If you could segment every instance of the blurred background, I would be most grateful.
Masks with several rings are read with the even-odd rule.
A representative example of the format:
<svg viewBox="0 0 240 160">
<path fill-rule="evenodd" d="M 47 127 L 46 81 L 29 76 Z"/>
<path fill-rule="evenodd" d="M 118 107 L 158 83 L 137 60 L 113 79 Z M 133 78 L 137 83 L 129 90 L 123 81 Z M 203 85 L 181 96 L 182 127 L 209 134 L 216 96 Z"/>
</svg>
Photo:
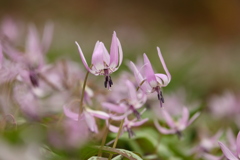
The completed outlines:
<svg viewBox="0 0 240 160">
<path fill-rule="evenodd" d="M 0 0 L 0 27 L 3 24 L 4 20 L 10 18 L 17 22 L 20 30 L 27 33 L 27 25 L 31 23 L 36 24 L 38 30 L 42 31 L 46 22 L 52 21 L 54 24 L 54 32 L 52 44 L 47 55 L 49 61 L 54 62 L 59 58 L 69 58 L 77 62 L 82 65 L 74 40 L 80 44 L 88 62 L 90 62 L 94 46 L 97 40 L 103 41 L 106 47 L 109 48 L 113 31 L 116 31 L 123 48 L 124 60 L 120 70 L 129 70 L 127 66 L 129 60 L 136 62 L 138 57 L 142 58 L 142 54 L 146 53 L 153 64 L 154 70 L 159 73 L 163 73 L 163 69 L 158 57 L 156 47 L 160 46 L 165 61 L 172 76 L 172 80 L 168 87 L 164 88 L 164 92 L 169 94 L 166 99 L 171 99 L 171 93 L 174 98 L 184 99 L 183 106 L 187 104 L 184 100 L 201 101 L 198 105 L 207 112 L 202 113 L 202 121 L 206 120 L 206 123 L 197 122 L 198 130 L 202 132 L 207 125 L 211 126 L 209 130 L 214 131 L 210 134 L 216 133 L 219 128 L 225 127 L 229 127 L 229 123 L 219 123 L 222 119 L 218 122 L 209 120 L 214 118 L 212 115 L 208 116 L 209 105 L 215 106 L 216 112 L 221 110 L 221 105 L 226 103 L 225 107 L 222 112 L 228 111 L 231 100 L 236 95 L 236 104 L 234 99 L 233 105 L 239 107 L 240 73 L 240 0 L 231 0 L 227 1 L 223 0 L 178 0 L 180 1 L 168 0 L 149 1 L 141 0 L 136 1 L 118 0 L 72 0 L 66 1 L 60 0 L 56 1 L 44 0 L 39 1 L 35 0 Z M 37 138 L 41 132 L 44 125 L 34 126 L 29 133 L 39 133 L 30 137 L 30 141 Z M 225 91 L 230 100 L 226 100 L 224 96 L 222 101 L 215 97 L 216 100 L 208 100 L 214 95 L 222 95 Z M 193 126 L 192 133 L 186 133 L 190 138 L 189 142 L 190 144 L 198 132 Z M 6 132 L 5 136 L 17 139 L 14 132 L 12 136 Z M 23 34 L 22 42 L 24 46 L 26 34 Z M 178 140 L 176 136 L 172 144 L 173 147 Z M 235 133 L 237 133 L 239 126 L 233 125 L 235 128 Z M 123 73 L 118 71 L 113 76 Z M 231 118 L 233 113 L 229 113 Z M 0 145 L 0 149 L 5 148 Z M 182 87 L 184 91 L 181 92 Z M 238 112 L 236 116 L 239 117 Z"/>
<path fill-rule="evenodd" d="M 198 0 L 194 1 L 188 0 L 172 1 L 143 1 L 145 0 L 134 1 L 120 0 L 122 1 L 110 0 L 101 1 L 93 0 L 89 1 L 85 0 L 55 1 L 41 0 L 43 1 L 31 0 L 4 0 L 0 2 L 0 19 L 10 17 L 20 22 L 35 23 L 40 30 L 41 30 L 47 21 L 53 21 L 55 25 L 55 29 L 52 46 L 48 55 L 51 61 L 57 57 L 64 56 L 74 58 L 80 61 L 78 53 L 74 41 L 78 41 L 82 48 L 88 60 L 90 61 L 93 48 L 97 40 L 103 41 L 109 48 L 112 32 L 116 31 L 123 47 L 125 63 L 127 59 L 135 61 L 136 57 L 141 57 L 143 53 L 147 53 L 155 68 L 159 72 L 163 70 L 157 57 L 156 45 L 160 47 L 173 78 L 171 83 L 169 89 L 183 86 L 193 94 L 205 98 L 212 93 L 217 93 L 227 89 L 238 91 L 240 84 L 239 64 L 240 58 L 240 0 L 234 0 L 227 1 L 223 0 L 216 0 L 212 1 L 204 0 Z"/>
</svg>

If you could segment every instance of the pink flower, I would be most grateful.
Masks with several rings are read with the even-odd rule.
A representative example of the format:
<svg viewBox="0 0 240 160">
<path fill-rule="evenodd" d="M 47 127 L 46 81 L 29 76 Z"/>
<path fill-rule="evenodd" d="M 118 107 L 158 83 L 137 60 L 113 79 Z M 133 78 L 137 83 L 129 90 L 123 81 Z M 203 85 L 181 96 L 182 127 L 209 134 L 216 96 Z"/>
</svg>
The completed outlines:
<svg viewBox="0 0 240 160">
<path fill-rule="evenodd" d="M 109 114 L 106 113 L 101 111 L 96 111 L 86 107 L 85 106 L 83 112 L 80 116 L 82 117 L 79 117 L 79 114 L 74 112 L 70 110 L 70 108 L 65 105 L 63 108 L 64 110 L 65 115 L 69 118 L 73 120 L 78 121 L 82 119 L 85 120 L 90 130 L 91 131 L 97 133 L 98 133 L 98 129 L 96 124 L 94 116 L 95 117 L 100 118 L 100 119 L 104 119 L 105 120 L 110 118 Z"/>
<path fill-rule="evenodd" d="M 137 82 L 141 89 L 146 93 L 150 93 L 157 92 L 158 98 L 160 102 L 160 106 L 162 107 L 162 103 L 164 103 L 164 99 L 162 93 L 161 88 L 166 86 L 170 83 L 171 79 L 171 76 L 168 70 L 163 58 L 160 50 L 159 47 L 157 47 L 158 55 L 162 64 L 163 67 L 167 75 L 159 73 L 155 74 L 153 70 L 152 66 L 146 54 L 144 52 L 143 58 L 144 56 L 144 67 L 143 65 L 144 70 L 144 74 L 142 75 L 133 62 L 130 62 Z"/>
<path fill-rule="evenodd" d="M 140 109 L 146 101 L 146 95 L 141 92 L 137 92 L 136 89 L 132 83 L 128 80 L 125 83 L 125 84 L 128 89 L 128 93 L 125 94 L 125 98 L 120 100 L 118 104 L 114 104 L 106 102 L 102 103 L 102 106 L 107 109 L 114 112 L 119 113 L 125 113 L 126 116 L 132 113 L 138 118 L 136 119 L 140 119 L 140 113 L 136 110 L 139 109 Z M 119 116 L 122 117 L 124 118 L 124 116 Z"/>
<path fill-rule="evenodd" d="M 231 152 L 229 148 L 225 146 L 222 142 L 218 142 L 220 146 L 223 153 L 227 159 L 232 160 L 240 160 L 240 133 L 239 131 L 237 138 L 235 145 L 236 145 L 236 151 L 235 153 Z"/>
<path fill-rule="evenodd" d="M 123 127 L 123 131 L 127 131 L 129 135 L 130 138 L 134 136 L 134 132 L 132 131 L 132 127 L 136 127 L 140 126 L 149 120 L 148 119 L 148 118 L 143 119 L 141 120 L 137 120 L 139 119 L 135 118 L 132 120 L 128 120 L 127 116 L 126 118 L 125 116 Z M 109 124 L 108 123 L 109 130 L 112 132 L 117 133 L 119 129 L 120 128 L 113 125 Z M 145 109 L 139 114 L 141 114 L 147 109 Z M 114 120 L 115 117 L 114 116 L 110 117 Z"/>
<path fill-rule="evenodd" d="M 154 123 L 157 129 L 163 134 L 177 134 L 181 135 L 181 131 L 182 131 L 192 123 L 200 114 L 199 112 L 194 115 L 190 120 L 189 117 L 189 112 L 187 108 L 185 107 L 184 106 L 182 113 L 182 117 L 178 121 L 174 121 L 172 117 L 169 114 L 163 107 L 162 111 L 164 116 L 167 124 L 169 128 L 165 128 L 160 125 L 156 119 L 155 118 Z"/>
<path fill-rule="evenodd" d="M 116 71 L 120 66 L 122 62 L 123 57 L 122 48 L 119 40 L 116 35 L 116 32 L 113 33 L 113 34 L 111 46 L 110 51 L 110 56 L 104 45 L 104 43 L 97 41 L 92 55 L 92 62 L 90 66 L 88 64 L 80 47 L 78 43 L 76 42 L 75 42 L 78 47 L 78 50 L 82 61 L 87 70 L 91 73 L 97 76 L 100 75 L 104 75 L 105 77 L 105 84 L 104 82 L 105 88 L 108 88 L 112 86 L 113 84 L 112 80 L 111 79 L 110 74 Z"/>
</svg>

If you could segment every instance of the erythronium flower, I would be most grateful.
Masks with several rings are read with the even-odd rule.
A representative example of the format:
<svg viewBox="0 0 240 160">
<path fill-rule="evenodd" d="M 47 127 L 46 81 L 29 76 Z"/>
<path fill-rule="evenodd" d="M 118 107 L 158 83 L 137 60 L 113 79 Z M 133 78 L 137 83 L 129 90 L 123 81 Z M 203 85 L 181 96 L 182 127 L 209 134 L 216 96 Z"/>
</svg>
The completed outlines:
<svg viewBox="0 0 240 160">
<path fill-rule="evenodd" d="M 112 41 L 110 51 L 110 56 L 104 45 L 104 43 L 97 41 L 92 55 L 92 62 L 90 66 L 89 66 L 79 45 L 77 42 L 75 42 L 78 47 L 78 50 L 80 54 L 81 59 L 84 65 L 88 71 L 97 76 L 99 75 L 103 75 L 105 76 L 105 80 L 104 84 L 105 88 L 108 88 L 112 86 L 113 84 L 112 80 L 111 79 L 110 74 L 116 71 L 120 66 L 122 62 L 123 57 L 122 48 L 119 40 L 117 37 L 116 32 L 114 32 L 112 37 Z"/>
<path fill-rule="evenodd" d="M 103 107 L 115 112 L 120 113 L 125 113 L 125 115 L 132 113 L 138 118 L 136 119 L 140 119 L 140 113 L 136 110 L 140 108 L 141 108 L 146 101 L 146 95 L 141 92 L 137 92 L 135 87 L 134 86 L 131 81 L 127 80 L 125 83 L 127 88 L 128 88 L 128 92 L 127 97 L 125 95 L 125 98 L 121 100 L 120 101 L 118 104 L 114 104 L 106 102 L 102 103 L 102 105 Z"/>
<path fill-rule="evenodd" d="M 129 120 L 127 116 L 126 118 L 125 116 L 123 126 L 123 131 L 127 131 L 129 135 L 129 139 L 130 138 L 134 136 L 134 132 L 132 131 L 132 127 L 137 127 L 142 125 L 143 124 L 147 121 L 148 121 L 148 118 L 142 119 L 143 120 L 139 120 L 136 118 L 132 119 L 134 120 Z M 109 130 L 112 132 L 117 133 L 119 129 L 120 128 L 113 125 L 109 124 L 108 123 Z M 114 116 L 111 116 L 111 119 L 116 120 Z M 147 109 L 145 109 L 139 114 L 141 114 Z"/>
<path fill-rule="evenodd" d="M 28 35 L 26 41 L 25 52 L 23 53 L 19 51 L 9 44 L 5 44 L 3 47 L 6 54 L 11 60 L 20 64 L 19 74 L 22 80 L 26 81 L 30 81 L 35 88 L 39 85 L 39 79 L 38 75 L 45 66 L 45 54 L 49 48 L 52 38 L 53 26 L 50 22 L 45 26 L 42 38 L 43 39 L 40 39 L 36 28 L 34 25 L 29 25 Z"/>
<path fill-rule="evenodd" d="M 160 106 L 162 107 L 162 103 L 164 103 L 164 99 L 162 93 L 161 88 L 166 86 L 170 83 L 171 79 L 171 76 L 168 70 L 163 58 L 159 47 L 157 47 L 158 55 L 162 64 L 163 67 L 167 75 L 159 73 L 155 74 L 153 70 L 152 66 L 146 54 L 144 52 L 143 58 L 144 56 L 144 64 L 143 68 L 144 70 L 144 74 L 142 75 L 133 62 L 130 62 L 137 82 L 140 88 L 146 93 L 150 93 L 157 92 L 158 98 L 160 102 Z"/>
<path fill-rule="evenodd" d="M 90 130 L 91 131 L 97 133 L 98 133 L 98 129 L 96 124 L 94 116 L 95 117 L 100 118 L 100 119 L 104 119 L 106 120 L 110 118 L 109 114 L 106 113 L 102 111 L 96 111 L 86 107 L 84 107 L 84 109 L 81 115 L 80 116 L 82 117 L 79 117 L 79 114 L 74 112 L 70 110 L 70 108 L 65 105 L 63 108 L 64 110 L 65 115 L 69 118 L 73 120 L 78 121 L 82 119 L 84 119 L 86 122 Z"/>
<path fill-rule="evenodd" d="M 154 123 L 157 129 L 163 134 L 176 134 L 181 135 L 181 131 L 182 131 L 194 121 L 200 114 L 199 112 L 194 115 L 190 120 L 189 117 L 189 112 L 187 108 L 185 107 L 184 106 L 182 113 L 182 117 L 178 121 L 174 121 L 173 119 L 165 109 L 162 109 L 163 114 L 167 124 L 169 127 L 170 128 L 165 128 L 163 127 L 159 124 L 157 119 L 154 120 Z"/>
<path fill-rule="evenodd" d="M 239 131 L 237 138 L 235 145 L 236 145 L 236 153 L 232 153 L 229 148 L 225 146 L 222 142 L 218 142 L 220 146 L 223 153 L 227 159 L 232 160 L 240 160 L 240 133 Z"/>
</svg>

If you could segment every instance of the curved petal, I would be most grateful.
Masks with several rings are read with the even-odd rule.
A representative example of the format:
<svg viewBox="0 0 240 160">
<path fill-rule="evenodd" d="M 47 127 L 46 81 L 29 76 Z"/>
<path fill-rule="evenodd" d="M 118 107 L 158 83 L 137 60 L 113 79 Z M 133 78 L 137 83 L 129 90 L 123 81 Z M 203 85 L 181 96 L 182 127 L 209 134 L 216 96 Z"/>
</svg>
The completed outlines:
<svg viewBox="0 0 240 160">
<path fill-rule="evenodd" d="M 75 40 L 75 44 L 77 45 L 78 49 L 82 62 L 87 70 L 90 71 L 90 69 L 85 58 L 80 46 L 79 45 Z"/>
<path fill-rule="evenodd" d="M 182 111 L 182 117 L 179 121 L 180 123 L 181 124 L 185 126 L 187 126 L 189 118 L 189 112 L 187 108 L 185 106 Z"/>
<path fill-rule="evenodd" d="M 113 111 L 119 113 L 124 113 L 126 111 L 126 107 L 124 106 L 117 105 L 110 103 L 106 102 L 102 102 L 104 103 L 101 103 L 103 107 L 110 110 L 111 111 Z"/>
<path fill-rule="evenodd" d="M 130 126 L 138 127 L 136 126 L 140 126 L 149 120 L 149 118 L 144 118 L 146 119 L 143 119 L 137 122 L 135 122 Z"/>
<path fill-rule="evenodd" d="M 111 117 L 111 119 L 117 121 L 121 120 L 125 118 L 130 114 L 133 112 L 130 110 L 128 111 L 124 114 L 119 116 L 115 115 L 112 114 Z"/>
<path fill-rule="evenodd" d="M 227 158 L 230 160 L 238 160 L 238 158 L 226 147 L 223 143 L 219 142 L 218 143 L 220 146 L 222 151 L 226 157 Z"/>
<path fill-rule="evenodd" d="M 73 112 L 69 109 L 69 106 L 68 108 L 65 104 L 63 107 L 64 113 L 67 117 L 76 121 L 78 121 L 78 119 L 79 115 L 77 113 Z"/>
<path fill-rule="evenodd" d="M 95 46 L 94 53 L 93 51 L 92 58 L 92 64 L 97 70 L 101 70 L 105 68 L 104 61 L 105 47 L 103 43 L 101 42 L 98 43 L 98 41 Z"/>
<path fill-rule="evenodd" d="M 144 65 L 145 63 L 144 73 L 148 82 L 151 86 L 151 87 L 155 87 L 157 86 L 157 82 L 154 71 L 153 70 L 152 66 L 146 54 L 144 52 L 143 58 L 144 56 Z"/>
<path fill-rule="evenodd" d="M 187 126 L 191 124 L 200 114 L 200 112 L 198 112 L 194 114 L 188 122 Z"/>
<path fill-rule="evenodd" d="M 140 72 L 138 70 L 134 63 L 131 61 L 130 60 L 130 64 L 132 69 L 134 73 L 135 78 L 137 82 L 137 83 L 142 90 L 143 92 L 147 93 L 151 91 L 152 90 L 151 86 L 144 82 L 145 81 L 142 76 Z"/>
<path fill-rule="evenodd" d="M 54 27 L 54 24 L 52 22 L 48 22 L 45 26 L 44 28 L 42 42 L 42 49 L 43 53 L 46 53 L 48 50 L 52 40 L 53 31 Z"/>
<path fill-rule="evenodd" d="M 174 134 L 175 132 L 175 130 L 171 129 L 167 129 L 162 127 L 158 122 L 157 120 L 154 120 L 154 124 L 156 128 L 157 128 L 160 133 L 165 134 Z"/>
<path fill-rule="evenodd" d="M 168 77 L 169 81 L 168 84 L 171 80 L 171 74 L 169 72 L 164 60 L 159 47 L 157 47 L 158 55 L 162 64 L 163 67 Z"/>
<path fill-rule="evenodd" d="M 109 119 L 110 118 L 109 114 L 106 113 L 102 111 L 96 111 L 89 108 L 86 108 L 86 112 L 87 112 L 92 115 L 92 116 L 97 117 L 101 119 Z"/>
<path fill-rule="evenodd" d="M 136 89 L 132 83 L 131 81 L 127 80 L 126 83 L 127 89 L 128 87 L 129 96 L 131 100 L 137 100 L 137 94 Z"/>
<path fill-rule="evenodd" d="M 172 118 L 167 111 L 163 108 L 162 111 L 165 118 L 166 122 L 170 128 L 175 128 L 176 127 L 175 124 L 174 120 Z"/>
<path fill-rule="evenodd" d="M 98 129 L 94 118 L 92 115 L 87 112 L 83 112 L 86 120 L 86 122 L 89 128 L 92 132 L 98 133 Z"/>
<path fill-rule="evenodd" d="M 123 53 L 121 44 L 118 38 L 117 39 L 119 50 L 119 61 L 117 69 L 122 63 L 123 59 Z"/>
<path fill-rule="evenodd" d="M 155 74 L 156 78 L 158 82 L 159 83 L 164 87 L 168 85 L 169 83 L 170 82 L 168 77 L 164 74 L 157 74 L 159 73 Z"/>
<path fill-rule="evenodd" d="M 109 66 L 113 68 L 116 68 L 118 65 L 118 60 L 119 62 L 118 57 L 119 59 L 118 54 L 119 56 L 118 49 L 118 43 L 117 38 L 115 30 L 113 33 L 111 45 L 110 50 L 110 62 Z"/>
</svg>

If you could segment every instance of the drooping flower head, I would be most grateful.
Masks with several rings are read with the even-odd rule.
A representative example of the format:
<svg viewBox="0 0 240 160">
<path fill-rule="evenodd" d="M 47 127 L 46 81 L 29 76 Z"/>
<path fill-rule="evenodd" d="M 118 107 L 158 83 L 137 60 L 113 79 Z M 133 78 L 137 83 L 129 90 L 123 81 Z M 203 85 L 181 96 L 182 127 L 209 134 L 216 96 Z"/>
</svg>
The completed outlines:
<svg viewBox="0 0 240 160">
<path fill-rule="evenodd" d="M 75 42 L 78 47 L 78 50 L 82 61 L 87 70 L 91 73 L 97 76 L 99 75 L 103 75 L 105 76 L 105 80 L 104 84 L 105 88 L 108 88 L 112 86 L 113 84 L 110 74 L 116 71 L 120 66 L 122 62 L 123 57 L 122 48 L 119 40 L 117 37 L 116 32 L 114 32 L 112 37 L 112 41 L 110 49 L 110 55 L 108 52 L 103 42 L 101 42 L 97 41 L 92 55 L 92 62 L 90 66 L 88 64 L 81 49 L 80 45 L 76 42 Z"/>
<path fill-rule="evenodd" d="M 182 131 L 188 127 L 200 114 L 200 112 L 195 113 L 191 118 L 189 118 L 190 114 L 189 115 L 189 111 L 185 106 L 182 111 L 182 117 L 177 121 L 174 120 L 165 109 L 162 109 L 163 115 L 169 128 L 167 128 L 163 127 L 159 124 L 157 119 L 154 120 L 154 123 L 157 129 L 163 134 L 179 134 L 177 135 L 181 136 L 181 131 Z"/>
<path fill-rule="evenodd" d="M 161 88 L 166 86 L 170 83 L 171 79 L 171 76 L 168 70 L 163 58 L 160 50 L 159 47 L 157 47 L 158 55 L 162 64 L 163 67 L 166 73 L 166 75 L 161 73 L 154 73 L 152 66 L 146 54 L 144 52 L 143 58 L 144 56 L 144 65 L 143 67 L 144 71 L 143 76 L 132 61 L 131 63 L 130 61 L 137 83 L 138 83 L 140 88 L 146 93 L 150 93 L 157 92 L 158 98 L 159 102 L 160 100 L 160 105 L 162 108 L 162 103 L 164 103 L 164 99 L 162 93 Z"/>
</svg>

